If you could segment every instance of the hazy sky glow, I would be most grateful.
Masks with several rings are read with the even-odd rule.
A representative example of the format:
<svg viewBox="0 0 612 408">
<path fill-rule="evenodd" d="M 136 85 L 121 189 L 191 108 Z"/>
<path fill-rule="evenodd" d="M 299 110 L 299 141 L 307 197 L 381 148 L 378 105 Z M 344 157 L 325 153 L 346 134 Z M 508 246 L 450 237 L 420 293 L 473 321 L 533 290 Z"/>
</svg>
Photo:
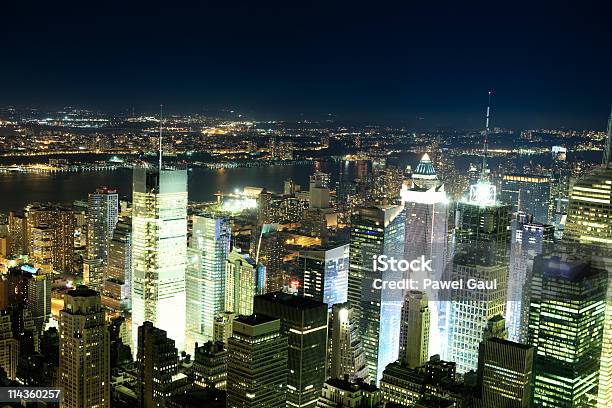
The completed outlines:
<svg viewBox="0 0 612 408">
<path fill-rule="evenodd" d="M 0 103 L 54 107 L 70 104 L 117 111 L 134 108 L 138 111 L 152 110 L 162 102 L 172 111 L 197 111 L 233 108 L 258 118 L 322 118 L 329 113 L 346 120 L 362 119 L 403 123 L 410 125 L 475 127 L 480 124 L 488 89 L 495 89 L 495 124 L 514 127 L 539 126 L 604 128 L 612 99 L 612 26 L 610 1 L 564 4 L 560 2 L 470 2 L 436 2 L 435 7 L 410 4 L 399 6 L 384 2 L 258 2 L 220 1 L 195 3 L 106 1 L 80 3 L 55 2 L 3 5 L 0 33 L 3 39 L 3 57 L 0 66 Z"/>
</svg>

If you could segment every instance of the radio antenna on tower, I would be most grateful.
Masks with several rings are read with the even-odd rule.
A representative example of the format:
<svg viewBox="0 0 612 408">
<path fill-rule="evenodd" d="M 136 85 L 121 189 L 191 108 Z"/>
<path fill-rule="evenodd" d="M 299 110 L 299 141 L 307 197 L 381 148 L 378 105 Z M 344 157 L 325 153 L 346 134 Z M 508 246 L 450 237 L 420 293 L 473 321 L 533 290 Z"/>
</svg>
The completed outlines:
<svg viewBox="0 0 612 408">
<path fill-rule="evenodd" d="M 164 105 L 160 104 L 160 109 L 159 130 L 159 170 L 161 173 L 162 167 L 162 160 L 163 156 L 162 143 L 162 136 L 163 110 L 163 106 Z"/>
<path fill-rule="evenodd" d="M 486 169 L 487 171 L 487 165 L 488 143 L 489 134 L 490 112 L 492 95 L 493 91 L 488 91 L 488 102 L 486 111 L 485 126 L 484 140 L 483 153 L 483 157 L 481 177 L 482 181 L 487 179 Z"/>
</svg>

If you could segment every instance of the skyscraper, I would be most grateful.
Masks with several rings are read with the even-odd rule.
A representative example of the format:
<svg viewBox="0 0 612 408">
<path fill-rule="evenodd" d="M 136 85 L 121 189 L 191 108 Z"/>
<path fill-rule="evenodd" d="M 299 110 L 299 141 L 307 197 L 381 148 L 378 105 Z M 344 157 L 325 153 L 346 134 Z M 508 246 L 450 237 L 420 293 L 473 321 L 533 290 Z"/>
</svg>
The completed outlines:
<svg viewBox="0 0 612 408">
<path fill-rule="evenodd" d="M 10 213 L 9 211 L 8 224 L 9 251 L 11 256 L 16 257 L 27 253 L 28 247 L 26 233 L 26 218 L 12 211 Z"/>
<path fill-rule="evenodd" d="M 261 265 L 256 264 L 254 260 L 247 254 L 243 254 L 239 248 L 234 247 L 228 256 L 226 261 L 225 298 L 225 310 L 234 313 L 235 316 L 242 315 L 248 316 L 253 312 L 253 300 L 256 295 L 264 293 L 266 272 L 265 268 Z"/>
<path fill-rule="evenodd" d="M 534 263 L 534 272 L 531 287 L 528 342 L 538 350 L 535 359 L 535 406 L 571 407 L 594 406 L 597 396 L 598 379 L 602 349 L 608 273 L 598 258 L 575 248 L 561 247 L 550 254 L 536 256 Z"/>
<path fill-rule="evenodd" d="M 146 321 L 152 322 L 154 326 L 166 331 L 169 337 L 175 340 L 178 349 L 183 351 L 185 340 L 185 272 L 187 257 L 187 170 L 169 169 L 158 169 L 138 167 L 134 169 L 133 182 L 132 255 L 132 309 L 133 345 L 137 344 L 137 329 Z"/>
<path fill-rule="evenodd" d="M 336 378 L 344 378 L 347 376 L 352 381 L 361 379 L 367 382 L 369 378 L 367 368 L 366 361 L 361 339 L 357 326 L 358 322 L 353 315 L 353 310 L 348 303 L 333 305 L 329 324 L 328 339 L 328 360 L 327 377 Z"/>
<path fill-rule="evenodd" d="M 101 291 L 108 261 L 109 249 L 109 245 L 113 232 L 118 220 L 118 195 L 116 190 L 105 187 L 99 187 L 95 192 L 88 195 L 87 223 L 87 259 L 92 260 L 96 259 L 101 260 L 101 265 L 89 269 L 91 274 L 88 278 L 90 288 Z"/>
<path fill-rule="evenodd" d="M 260 314 L 280 319 L 282 333 L 287 336 L 288 342 L 287 407 L 313 407 L 320 395 L 325 377 L 325 366 L 327 342 L 328 312 L 327 307 L 324 303 L 311 299 L 280 292 L 273 292 L 255 297 L 253 311 L 256 316 Z"/>
<path fill-rule="evenodd" d="M 19 341 L 14 337 L 12 328 L 11 315 L 8 311 L 2 310 L 0 313 L 0 368 L 3 369 L 7 376 L 11 380 L 16 380 L 17 368 L 19 361 L 19 356 L 20 352 L 19 345 Z"/>
<path fill-rule="evenodd" d="M 535 351 L 534 347 L 498 338 L 493 337 L 480 342 L 478 368 L 479 384 L 481 388 L 481 396 L 484 406 L 489 407 L 526 408 L 531 407 L 534 383 L 534 359 Z"/>
<path fill-rule="evenodd" d="M 431 261 L 431 271 L 419 273 L 414 272 L 404 278 L 411 278 L 422 283 L 424 279 L 441 280 L 446 270 L 452 255 L 450 243 L 452 239 L 451 212 L 451 206 L 443 185 L 439 181 L 429 157 L 426 153 L 412 175 L 413 183 L 411 188 L 402 187 L 401 196 L 406 215 L 405 248 L 404 259 L 409 260 L 423 258 Z M 432 354 L 438 354 L 444 352 L 446 348 L 445 342 L 447 335 L 447 302 L 443 295 L 434 290 L 428 289 L 428 297 L 431 304 L 431 325 L 430 350 Z"/>
<path fill-rule="evenodd" d="M 429 355 L 430 321 L 431 315 L 428 304 L 427 293 L 416 291 L 410 291 L 406 294 L 402 309 L 399 348 L 399 359 L 402 364 L 411 368 L 415 368 L 423 366 L 428 361 Z"/>
<path fill-rule="evenodd" d="M 132 222 L 131 218 L 118 221 L 113 233 L 112 238 L 109 243 L 108 260 L 106 270 L 106 276 L 103 285 L 103 294 L 102 301 L 105 306 L 115 310 L 131 310 L 132 257 Z"/>
<path fill-rule="evenodd" d="M 66 293 L 64 300 L 64 308 L 60 313 L 60 360 L 59 377 L 60 385 L 64 390 L 62 408 L 110 408 L 110 339 L 99 294 L 85 286 L 79 286 L 75 289 Z"/>
<path fill-rule="evenodd" d="M 450 360 L 457 362 L 457 371 L 463 373 L 477 368 L 478 356 L 478 347 L 488 320 L 497 315 L 504 315 L 506 303 L 510 233 L 510 214 L 509 207 L 496 202 L 494 185 L 482 181 L 472 186 L 470 199 L 457 203 L 455 236 L 456 240 L 452 267 L 451 282 L 463 282 L 467 284 L 450 290 L 448 351 Z M 481 283 L 486 286 L 476 287 L 467 287 L 468 280 Z"/>
<path fill-rule="evenodd" d="M 360 208 L 352 215 L 350 239 L 350 266 L 348 292 L 348 300 L 358 324 L 366 356 L 370 380 L 378 380 L 382 376 L 382 372 L 387 364 L 396 360 L 398 355 L 400 318 L 402 295 L 402 291 L 374 289 L 377 278 L 383 281 L 396 281 L 402 278 L 397 271 L 386 271 L 374 270 L 373 257 L 381 255 L 402 259 L 404 252 L 405 219 L 403 206 L 394 205 Z"/>
<path fill-rule="evenodd" d="M 178 352 L 174 340 L 168 338 L 165 331 L 154 327 L 152 323 L 147 321 L 137 329 L 138 337 L 138 351 L 136 361 L 138 380 L 138 388 L 137 393 L 140 407 L 145 408 L 164 407 L 167 398 L 171 396 L 173 385 L 173 377 L 178 373 Z"/>
<path fill-rule="evenodd" d="M 48 229 L 49 237 L 53 237 L 52 243 L 53 253 L 53 269 L 59 271 L 66 273 L 74 273 L 74 236 L 76 225 L 74 214 L 71 209 L 55 205 L 30 205 L 25 208 L 26 220 L 26 241 L 28 245 L 28 254 L 32 254 L 33 248 L 39 244 L 34 242 L 35 238 L 39 239 L 40 235 L 33 234 L 32 229 L 40 227 L 44 227 Z"/>
<path fill-rule="evenodd" d="M 300 290 L 304 297 L 309 297 L 320 302 L 326 303 L 330 311 L 334 304 L 345 303 L 347 300 L 349 265 L 349 244 L 342 244 L 340 245 L 329 246 L 318 249 L 300 251 L 297 260 L 298 267 L 300 271 L 302 284 Z"/>
<path fill-rule="evenodd" d="M 612 110 L 608 121 L 607 136 L 601 166 L 597 167 L 576 181 L 570 190 L 566 224 L 563 236 L 563 241 L 574 245 L 578 243 L 589 246 L 592 251 L 600 256 L 602 267 L 608 271 L 608 283 L 606 313 L 604 321 L 604 332 L 603 347 L 599 378 L 598 407 L 607 407 L 612 405 L 612 263 L 611 259 L 612 227 L 610 220 L 612 216 Z"/>
<path fill-rule="evenodd" d="M 510 271 L 508 281 L 508 286 L 506 310 L 506 320 L 509 333 L 509 340 L 522 343 L 526 343 L 529 302 L 529 292 L 533 266 L 533 259 L 553 243 L 554 235 L 554 226 L 530 222 L 531 216 L 520 216 L 512 221 L 512 239 L 510 253 Z"/>
<path fill-rule="evenodd" d="M 241 316 L 234 320 L 233 327 L 233 335 L 228 342 L 227 408 L 284 407 L 286 399 L 287 385 L 287 338 L 281 334 L 280 320 L 261 315 Z"/>
<path fill-rule="evenodd" d="M 186 282 L 187 304 L 187 333 L 190 349 L 196 341 L 201 344 L 213 340 L 213 328 L 215 318 L 221 313 L 225 311 L 225 297 L 226 263 L 230 250 L 231 228 L 230 220 L 224 217 L 195 215 L 193 219 L 192 237 L 189 243 Z"/>
<path fill-rule="evenodd" d="M 49 320 L 51 316 L 51 292 L 52 280 L 51 276 L 36 268 L 29 264 L 22 264 L 22 265 L 10 268 L 8 273 L 4 276 L 7 287 L 6 293 L 0 293 L 0 297 L 6 296 L 7 306 L 10 305 L 22 304 L 29 310 L 34 321 L 38 333 L 42 334 L 46 324 Z"/>
<path fill-rule="evenodd" d="M 518 174 L 507 174 L 502 177 L 500 200 L 504 203 L 512 205 L 512 212 L 523 212 L 532 215 L 535 222 L 546 224 L 551 222 L 553 210 L 553 203 L 551 199 L 551 177 L 544 175 Z"/>
</svg>

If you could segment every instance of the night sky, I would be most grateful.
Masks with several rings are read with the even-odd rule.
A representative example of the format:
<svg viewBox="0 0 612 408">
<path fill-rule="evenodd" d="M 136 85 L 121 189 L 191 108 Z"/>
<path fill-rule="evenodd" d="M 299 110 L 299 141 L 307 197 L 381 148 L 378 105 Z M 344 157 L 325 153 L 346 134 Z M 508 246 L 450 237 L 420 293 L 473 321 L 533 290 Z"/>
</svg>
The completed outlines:
<svg viewBox="0 0 612 408">
<path fill-rule="evenodd" d="M 175 1 L 138 3 L 126 0 L 70 3 L 49 1 L 24 5 L 3 5 L 0 14 L 1 55 L 0 66 L 0 104 L 44 107 L 81 106 L 118 112 L 133 109 L 137 112 L 152 111 L 162 102 L 170 111 L 196 112 L 232 109 L 258 119 L 319 119 L 330 117 L 342 121 L 376 121 L 426 127 L 477 127 L 481 124 L 488 89 L 494 89 L 494 125 L 514 127 L 559 127 L 604 129 L 612 100 L 612 7 L 609 1 L 593 2 L 492 1 L 408 2 L 401 6 L 382 1 L 361 2 L 320 1 L 251 2 L 221 1 L 194 3 Z"/>
</svg>

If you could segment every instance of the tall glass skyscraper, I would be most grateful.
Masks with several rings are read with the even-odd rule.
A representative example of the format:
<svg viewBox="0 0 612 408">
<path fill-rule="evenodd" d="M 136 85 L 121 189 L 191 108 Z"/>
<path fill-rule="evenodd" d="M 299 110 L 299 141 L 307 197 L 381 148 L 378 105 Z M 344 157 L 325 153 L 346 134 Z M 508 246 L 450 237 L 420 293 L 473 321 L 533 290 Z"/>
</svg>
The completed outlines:
<svg viewBox="0 0 612 408">
<path fill-rule="evenodd" d="M 457 372 L 464 373 L 477 368 L 478 360 L 478 348 L 488 321 L 496 315 L 505 315 L 510 237 L 510 207 L 497 203 L 495 195 L 495 186 L 482 180 L 471 187 L 470 199 L 457 203 L 455 236 L 456 240 L 452 266 L 451 281 L 464 283 L 461 287 L 450 289 L 448 346 L 449 360 L 457 362 Z M 466 285 L 470 279 L 490 284 L 495 283 L 494 287 L 471 288 Z"/>
<path fill-rule="evenodd" d="M 405 215 L 403 206 L 391 205 L 360 208 L 352 215 L 350 241 L 350 263 L 348 299 L 358 323 L 370 379 L 378 381 L 382 377 L 382 373 L 387 364 L 397 360 L 399 347 L 399 334 L 402 299 L 402 290 L 388 290 L 375 289 L 375 280 L 396 281 L 401 279 L 401 275 L 393 271 L 383 272 L 374 268 L 373 257 L 382 255 L 402 260 L 404 253 Z"/>
<path fill-rule="evenodd" d="M 212 215 L 198 215 L 193 217 L 192 236 L 189 243 L 187 272 L 186 276 L 187 314 L 187 332 L 190 349 L 196 341 L 200 344 L 213 340 L 213 328 L 215 318 L 221 313 L 225 311 L 225 276 L 226 261 L 230 250 L 231 230 L 231 224 L 229 219 Z"/>
<path fill-rule="evenodd" d="M 533 266 L 533 259 L 552 243 L 554 238 L 554 226 L 530 222 L 530 216 L 526 217 L 518 217 L 512 221 L 512 240 L 510 252 L 510 273 L 508 279 L 508 286 L 506 312 L 506 319 L 509 341 L 526 343 L 528 313 L 529 307 L 529 291 Z"/>
<path fill-rule="evenodd" d="M 138 328 L 146 321 L 152 322 L 154 326 L 167 332 L 169 338 L 175 340 L 178 350 L 184 350 L 185 340 L 185 307 L 186 303 L 185 284 L 185 274 L 187 255 L 187 171 L 180 169 L 160 169 L 139 167 L 134 169 L 133 178 L 132 258 L 133 271 L 132 298 L 132 324 L 133 344 L 137 345 Z"/>
<path fill-rule="evenodd" d="M 532 215 L 535 222 L 544 223 L 550 223 L 553 211 L 553 203 L 551 199 L 551 190 L 552 180 L 550 176 L 542 175 L 518 174 L 507 174 L 502 177 L 500 200 L 506 204 L 512 205 L 513 212 L 523 212 Z"/>
<path fill-rule="evenodd" d="M 551 254 L 539 255 L 534 262 L 534 273 L 531 285 L 528 343 L 536 348 L 535 373 L 535 391 L 534 402 L 536 407 L 594 407 L 597 396 L 598 380 L 603 337 L 608 273 L 597 258 L 573 248 L 561 247 Z"/>
<path fill-rule="evenodd" d="M 431 261 L 432 271 L 424 273 L 414 273 L 404 278 L 412 278 L 422 283 L 424 279 L 440 280 L 444 274 L 451 257 L 452 225 L 449 229 L 449 222 L 452 218 L 450 202 L 442 184 L 438 179 L 433 166 L 426 153 L 412 175 L 413 184 L 412 188 L 402 188 L 401 194 L 402 202 L 405 208 L 406 219 L 405 236 L 405 248 L 404 259 L 409 260 L 423 258 Z M 442 354 L 446 348 L 445 342 L 447 330 L 447 304 L 446 299 L 441 299 L 437 290 L 428 290 L 427 296 L 430 302 L 431 318 L 430 354 Z"/>
<path fill-rule="evenodd" d="M 324 248 L 300 251 L 297 260 L 302 282 L 300 289 L 302 295 L 327 304 L 329 312 L 335 304 L 345 303 L 347 300 L 349 265 L 349 244 L 341 244 L 343 245 L 328 246 Z"/>
<path fill-rule="evenodd" d="M 599 255 L 608 274 L 608 283 L 606 313 L 604 324 L 604 330 L 603 349 L 599 376 L 598 407 L 607 407 L 612 406 L 612 221 L 612 111 L 608 120 L 607 137 L 601 166 L 597 167 L 576 181 L 570 190 L 566 224 L 563 241 L 573 245 L 580 244 L 588 246 L 590 251 Z"/>
</svg>

